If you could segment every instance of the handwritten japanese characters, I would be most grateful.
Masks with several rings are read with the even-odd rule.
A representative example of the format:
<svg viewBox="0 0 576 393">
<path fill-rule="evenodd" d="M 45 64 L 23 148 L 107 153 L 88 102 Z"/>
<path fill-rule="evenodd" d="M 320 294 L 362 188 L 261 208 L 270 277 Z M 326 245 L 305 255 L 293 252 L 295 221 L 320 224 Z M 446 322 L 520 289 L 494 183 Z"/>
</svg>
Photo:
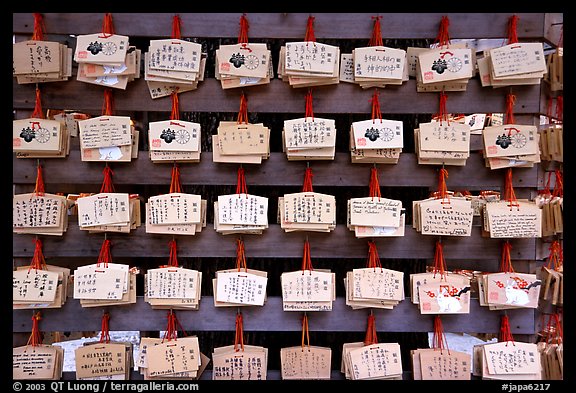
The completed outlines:
<svg viewBox="0 0 576 393">
<path fill-rule="evenodd" d="M 286 194 L 279 201 L 279 206 L 281 221 L 281 226 L 286 232 L 299 231 L 313 231 L 328 232 L 334 230 L 336 223 L 336 217 L 335 213 L 336 205 L 335 197 L 331 195 L 309 192 Z"/>
<path fill-rule="evenodd" d="M 74 299 L 80 299 L 121 300 L 124 293 L 128 293 L 128 280 L 129 278 L 128 265 L 109 263 L 107 267 L 102 264 L 97 264 L 82 266 L 77 268 L 74 274 Z"/>
<path fill-rule="evenodd" d="M 470 380 L 471 376 L 472 360 L 471 356 L 467 353 L 451 350 L 442 349 L 442 350 L 430 348 L 428 349 L 419 349 L 411 351 L 414 380 Z"/>
<path fill-rule="evenodd" d="M 282 294 L 284 311 L 331 311 L 332 307 L 332 303 L 335 299 L 335 274 L 328 271 L 312 270 L 301 270 L 293 272 L 282 273 L 281 278 Z"/>
<path fill-rule="evenodd" d="M 125 116 L 100 116 L 95 118 L 79 121 L 79 127 L 80 145 L 82 149 L 105 147 L 122 146 L 131 144 L 130 124 L 130 118 Z"/>
<path fill-rule="evenodd" d="M 215 220 L 214 225 L 216 231 L 223 234 L 240 233 L 260 233 L 268 227 L 267 211 L 268 209 L 268 198 L 247 194 L 231 194 L 229 195 L 222 195 L 218 196 L 218 201 L 214 202 L 215 210 Z"/>
<path fill-rule="evenodd" d="M 124 193 L 100 193 L 90 196 L 83 197 L 77 199 L 78 217 L 80 228 L 104 225 L 125 225 L 130 222 L 129 203 L 129 195 Z"/>
<path fill-rule="evenodd" d="M 378 308 L 391 309 L 404 299 L 403 273 L 402 272 L 381 268 L 362 268 L 348 271 L 344 280 L 346 291 L 346 304 L 353 309 L 369 308 Z"/>
<path fill-rule="evenodd" d="M 144 300 L 150 304 L 153 309 L 196 310 L 198 310 L 201 296 L 201 292 L 202 272 L 196 270 L 179 267 L 163 266 L 157 269 L 149 269 L 145 275 L 144 284 Z"/>
<path fill-rule="evenodd" d="M 487 203 L 484 207 L 485 213 L 484 230 L 489 232 L 491 238 L 531 238 L 542 237 L 542 210 L 534 202 L 522 201 L 518 201 L 516 205 L 506 201 L 499 201 L 501 202 Z"/>
<path fill-rule="evenodd" d="M 475 357 L 475 361 L 479 361 L 482 372 L 482 379 L 511 380 L 537 380 L 541 379 L 541 361 L 539 352 L 536 344 L 513 341 L 502 342 L 486 344 L 478 347 L 481 356 Z"/>
<path fill-rule="evenodd" d="M 67 206 L 66 197 L 58 195 L 45 193 L 42 195 L 37 195 L 33 193 L 13 195 L 13 232 L 18 233 L 55 235 L 62 236 L 67 227 Z"/>
<path fill-rule="evenodd" d="M 332 352 L 330 348 L 313 346 L 296 346 L 292 347 L 281 348 L 280 352 L 281 364 L 281 375 L 283 380 L 323 380 L 330 379 L 331 373 L 331 356 Z"/>
<path fill-rule="evenodd" d="M 195 373 L 199 370 L 201 362 L 198 337 L 193 336 L 173 340 L 165 341 L 156 345 L 147 347 L 147 358 L 148 362 L 147 375 L 151 377 L 162 376 L 181 373 L 193 373 L 192 377 L 196 377 Z"/>
<path fill-rule="evenodd" d="M 356 380 L 389 379 L 402 379 L 402 366 L 400 348 L 399 343 L 381 343 L 364 346 L 363 343 L 348 343 L 344 344 L 342 354 L 343 358 L 344 372 L 347 379 Z"/>
<path fill-rule="evenodd" d="M 213 281 L 214 289 L 214 303 L 216 307 L 229 306 L 243 306 L 252 305 L 263 306 L 266 299 L 266 289 L 268 280 L 267 276 L 267 272 L 249 269 L 243 270 L 231 269 L 217 271 L 215 279 Z"/>
<path fill-rule="evenodd" d="M 267 369 L 268 349 L 257 346 L 244 345 L 241 351 L 236 352 L 233 346 L 218 347 L 214 349 L 212 356 L 213 367 L 212 380 L 267 380 Z"/>
<path fill-rule="evenodd" d="M 179 267 L 166 267 L 157 269 L 150 269 L 147 273 L 147 296 L 151 299 L 197 299 L 198 287 L 200 284 L 198 271 Z"/>
<path fill-rule="evenodd" d="M 403 81 L 408 80 L 408 75 L 405 69 L 407 61 L 407 55 L 405 50 L 381 46 L 372 46 L 368 47 L 362 47 L 354 49 L 352 53 L 354 64 L 354 81 L 364 88 L 373 87 L 384 87 L 388 84 L 395 85 L 401 85 Z"/>
<path fill-rule="evenodd" d="M 340 64 L 339 81 L 342 82 L 355 83 L 354 76 L 354 59 L 353 54 L 349 53 L 342 53 L 340 56 Z"/>
<path fill-rule="evenodd" d="M 533 78 L 535 74 L 540 74 L 540 78 L 547 72 L 545 55 L 544 57 L 543 43 L 514 43 L 498 48 L 489 49 L 491 72 L 495 78 L 501 78 L 505 77 L 514 78 Z"/>
<path fill-rule="evenodd" d="M 199 358 L 200 364 L 198 370 L 194 371 L 188 371 L 157 375 L 160 373 L 155 373 L 151 376 L 148 367 L 149 362 L 148 357 L 148 349 L 154 346 L 169 342 L 176 344 L 182 339 L 187 340 L 191 337 L 184 337 L 174 341 L 165 341 L 160 338 L 156 338 L 142 337 L 140 343 L 140 351 L 138 356 L 135 360 L 135 364 L 139 369 L 140 373 L 143 375 L 145 380 L 160 380 L 183 379 L 198 379 L 204 371 L 210 361 L 210 359 L 201 352 L 199 354 Z M 194 337 L 191 343 L 194 347 L 194 339 L 198 340 Z M 172 359 L 171 354 L 167 358 Z"/>
<path fill-rule="evenodd" d="M 65 81 L 72 76 L 72 49 L 63 44 L 57 42 L 32 40 L 13 43 L 13 75 L 16 79 L 18 84 L 43 83 Z"/>
<path fill-rule="evenodd" d="M 473 209 L 470 201 L 465 198 L 459 197 L 452 197 L 441 199 L 431 198 L 420 201 L 413 201 L 414 219 L 414 223 L 413 227 L 419 232 L 425 235 L 458 236 L 471 236 L 473 213 Z"/>
<path fill-rule="evenodd" d="M 203 199 L 199 199 L 199 195 L 179 193 L 170 193 L 149 198 L 149 200 L 146 204 L 146 232 L 150 233 L 180 235 L 194 235 L 202 231 L 206 224 L 206 217 L 207 201 Z"/>
<path fill-rule="evenodd" d="M 62 374 L 64 358 L 64 349 L 58 346 L 46 345 L 41 345 L 35 346 L 27 345 L 13 348 L 13 379 L 18 380 L 58 380 L 62 378 Z"/>
<path fill-rule="evenodd" d="M 126 364 L 126 345 L 121 343 L 92 343 L 92 344 L 79 347 L 75 350 L 76 374 L 76 378 L 88 378 L 115 375 L 125 375 L 128 364 Z"/>
<path fill-rule="evenodd" d="M 26 302 L 29 303 L 50 303 L 54 302 L 59 278 L 59 273 L 31 268 L 27 270 L 19 270 L 13 271 L 13 302 L 20 303 Z"/>
<path fill-rule="evenodd" d="M 267 159 L 270 154 L 270 129 L 261 123 L 257 124 L 249 124 L 227 121 L 221 121 L 218 127 L 218 131 L 217 135 L 213 135 L 213 162 L 244 163 L 261 163 L 261 159 Z"/>
<path fill-rule="evenodd" d="M 466 164 L 466 160 L 470 155 L 470 125 L 452 121 L 448 122 L 433 121 L 429 123 L 420 123 L 419 128 L 414 129 L 414 135 L 417 155 L 419 164 L 440 165 L 451 165 L 462 166 Z"/>
<path fill-rule="evenodd" d="M 174 93 L 180 93 L 197 89 L 200 82 L 204 80 L 207 53 L 198 53 L 192 57 L 197 60 L 181 63 L 177 60 L 175 64 L 173 59 L 178 58 L 181 54 L 171 55 L 172 63 L 167 66 L 168 68 L 158 68 L 159 62 L 155 60 L 158 56 L 152 55 L 150 51 L 144 53 L 144 77 L 146 82 L 152 99 L 168 96 Z M 167 51 L 170 46 L 162 46 L 160 55 L 160 59 L 164 58 L 165 63 L 169 57 L 166 53 L 162 54 L 162 50 Z M 192 62 L 199 67 L 197 71 L 193 71 L 187 70 L 185 66 L 190 67 Z M 183 70 L 171 69 L 169 68 L 175 65 L 182 64 Z M 184 42 L 194 44 L 185 40 Z"/>
<path fill-rule="evenodd" d="M 337 47 L 312 41 L 305 41 L 301 42 L 290 42 L 280 48 L 280 55 L 278 67 L 278 75 L 283 81 L 288 82 L 293 88 L 318 86 L 335 84 L 339 83 L 340 79 L 339 75 L 340 69 L 340 49 Z"/>
<path fill-rule="evenodd" d="M 149 223 L 155 225 L 178 224 L 197 224 L 201 222 L 201 195 L 179 193 L 171 193 L 148 198 L 149 219 Z"/>
<path fill-rule="evenodd" d="M 335 152 L 336 134 L 335 122 L 333 119 L 315 118 L 306 117 L 284 121 L 283 140 L 284 151 L 286 152 L 288 160 L 333 160 Z"/>
<path fill-rule="evenodd" d="M 70 269 L 52 265 L 46 265 L 43 270 L 31 268 L 28 266 L 20 266 L 13 271 L 13 309 L 29 309 L 52 308 L 60 308 L 66 302 L 68 295 L 68 289 L 71 284 L 70 277 Z"/>
</svg>

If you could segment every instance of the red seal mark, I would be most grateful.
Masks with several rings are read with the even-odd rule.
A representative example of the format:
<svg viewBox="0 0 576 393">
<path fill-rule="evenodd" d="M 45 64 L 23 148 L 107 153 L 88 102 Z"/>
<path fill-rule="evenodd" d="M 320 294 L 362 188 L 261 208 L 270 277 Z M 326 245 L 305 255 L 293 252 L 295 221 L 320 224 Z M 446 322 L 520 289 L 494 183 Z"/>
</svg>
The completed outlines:
<svg viewBox="0 0 576 393">
<path fill-rule="evenodd" d="M 424 73 L 424 79 L 427 80 L 433 80 L 434 78 L 433 72 L 429 71 Z"/>
<path fill-rule="evenodd" d="M 489 295 L 489 299 L 492 301 L 497 301 L 499 299 L 499 295 L 497 291 L 491 291 Z"/>
<path fill-rule="evenodd" d="M 83 150 L 84 156 L 84 158 L 88 158 L 91 159 L 93 157 L 92 150 L 93 149 L 85 149 Z"/>
<path fill-rule="evenodd" d="M 152 142 L 152 147 L 153 147 L 157 148 L 161 146 L 161 140 L 159 139 L 153 139 Z"/>
<path fill-rule="evenodd" d="M 230 69 L 230 63 L 221 63 L 220 66 L 221 71 L 229 71 Z"/>
<path fill-rule="evenodd" d="M 358 147 L 359 146 L 366 146 L 367 142 L 366 143 L 366 138 L 358 138 L 356 143 Z"/>
<path fill-rule="evenodd" d="M 22 143 L 21 139 L 19 138 L 13 138 L 13 147 L 20 147 Z"/>
<path fill-rule="evenodd" d="M 422 304 L 422 307 L 423 311 L 431 311 L 431 303 L 427 302 L 426 302 Z"/>
<path fill-rule="evenodd" d="M 490 82 L 490 76 L 487 74 L 483 75 L 482 78 L 483 82 L 488 83 Z"/>
<path fill-rule="evenodd" d="M 487 148 L 487 152 L 490 154 L 496 154 L 498 149 L 496 146 L 488 146 Z"/>
<path fill-rule="evenodd" d="M 83 59 L 87 58 L 87 51 L 80 51 L 78 54 L 78 58 Z"/>
</svg>

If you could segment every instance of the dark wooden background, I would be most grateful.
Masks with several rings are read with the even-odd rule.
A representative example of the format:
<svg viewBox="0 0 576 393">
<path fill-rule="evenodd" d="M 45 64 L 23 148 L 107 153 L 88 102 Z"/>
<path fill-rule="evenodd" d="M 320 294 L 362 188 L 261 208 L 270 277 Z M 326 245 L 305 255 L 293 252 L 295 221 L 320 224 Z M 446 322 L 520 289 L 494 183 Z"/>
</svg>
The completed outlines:
<svg viewBox="0 0 576 393">
<path fill-rule="evenodd" d="M 363 340 L 368 310 L 352 310 L 345 305 L 343 279 L 347 271 L 366 265 L 367 242 L 346 229 L 346 200 L 367 195 L 371 164 L 351 164 L 348 149 L 348 132 L 351 122 L 369 118 L 372 90 L 345 83 L 313 88 L 315 116 L 335 119 L 338 132 L 336 160 L 310 163 L 314 173 L 314 190 L 337 196 L 337 226 L 334 232 L 325 234 L 285 233 L 276 222 L 277 197 L 301 189 L 306 162 L 288 162 L 281 148 L 281 132 L 284 120 L 304 116 L 304 89 L 295 89 L 275 78 L 270 84 L 245 88 L 250 122 L 262 122 L 271 129 L 271 157 L 260 165 L 244 165 L 249 193 L 269 197 L 269 228 L 261 235 L 244 235 L 248 267 L 268 271 L 268 301 L 264 307 L 243 307 L 247 344 L 268 346 L 270 378 L 279 378 L 279 348 L 300 344 L 300 312 L 282 312 L 280 273 L 300 269 L 304 237 L 309 236 L 314 268 L 329 268 L 337 274 L 337 299 L 332 312 L 309 313 L 312 344 L 332 347 L 333 378 L 343 378 L 339 371 L 342 343 Z M 202 123 L 202 154 L 200 164 L 180 164 L 184 192 L 201 194 L 208 202 L 208 227 L 195 236 L 177 236 L 180 265 L 203 271 L 202 298 L 199 311 L 180 311 L 177 315 L 187 332 L 199 335 L 201 350 L 209 356 L 214 347 L 233 343 L 235 308 L 214 308 L 211 284 L 215 271 L 235 266 L 235 236 L 222 236 L 213 230 L 212 202 L 220 195 L 234 192 L 237 165 L 212 163 L 211 139 L 220 121 L 236 119 L 241 89 L 223 90 L 214 78 L 214 52 L 221 44 L 236 43 L 240 14 L 182 14 L 182 36 L 200 43 L 208 54 L 206 77 L 197 90 L 180 94 L 181 118 Z M 380 89 L 380 102 L 384 117 L 404 121 L 404 149 L 397 165 L 377 164 L 383 196 L 402 200 L 407 210 L 406 237 L 375 239 L 383 266 L 405 272 L 406 299 L 393 310 L 375 310 L 379 341 L 401 343 L 404 371 L 410 370 L 409 350 L 428 346 L 427 332 L 432 331 L 432 316 L 422 316 L 409 299 L 408 275 L 424 271 L 432 262 L 436 237 L 420 235 L 411 228 L 411 201 L 426 198 L 436 187 L 438 166 L 418 165 L 412 135 L 419 122 L 427 122 L 438 109 L 437 93 L 417 93 L 414 79 L 401 85 Z M 116 114 L 130 116 L 140 130 L 139 158 L 130 163 L 113 163 L 115 191 L 141 194 L 142 200 L 169 191 L 171 165 L 152 164 L 147 155 L 147 123 L 168 118 L 171 110 L 170 97 L 152 100 L 143 77 L 114 92 Z M 73 140 L 71 155 L 64 159 L 41 159 L 47 192 L 99 192 L 104 163 L 81 162 L 77 140 Z M 130 234 L 109 234 L 114 262 L 138 266 L 142 272 L 167 262 L 170 236 L 146 234 L 144 225 Z M 314 15 L 316 40 L 341 47 L 341 53 L 350 53 L 354 47 L 368 46 L 374 14 L 329 13 Z M 105 235 L 81 232 L 73 216 L 67 232 L 61 237 L 42 236 L 47 263 L 73 268 L 95 262 Z M 425 47 L 434 41 L 442 14 L 427 13 L 381 14 L 384 45 L 405 49 L 409 46 Z M 470 238 L 443 238 L 448 267 L 497 272 L 502 241 L 482 237 L 478 221 Z M 248 13 L 250 42 L 267 42 L 277 69 L 279 48 L 287 41 L 303 40 L 308 14 L 288 13 Z M 102 111 L 103 87 L 75 81 L 76 63 L 70 81 L 41 84 L 43 109 L 72 109 L 98 116 Z M 448 189 L 468 190 L 475 194 L 482 190 L 502 190 L 505 170 L 491 170 L 483 165 L 481 137 L 473 136 L 470 156 L 465 167 L 449 167 Z M 151 39 L 170 37 L 173 14 L 114 13 L 115 32 L 130 36 L 130 43 L 145 52 Z M 138 303 L 130 306 L 109 307 L 111 330 L 139 330 L 144 335 L 155 335 L 166 326 L 165 311 L 153 310 L 142 298 L 142 275 L 138 277 Z M 447 110 L 453 113 L 504 112 L 507 88 L 483 88 L 476 76 L 471 80 L 465 92 L 448 92 Z M 78 301 L 70 298 L 62 309 L 43 310 L 42 331 L 64 333 L 99 330 L 102 309 L 81 308 Z M 505 38 L 509 14 L 503 13 L 449 13 L 451 38 Z M 62 42 L 75 49 L 75 35 L 100 32 L 103 14 L 87 13 L 45 13 L 46 39 Z M 481 335 L 498 333 L 501 312 L 480 307 L 475 297 L 469 315 L 442 316 L 445 331 Z M 514 109 L 518 123 L 537 124 L 539 113 L 545 113 L 544 85 L 512 87 L 517 99 Z M 547 255 L 548 239 L 513 239 L 512 259 L 517 272 L 535 272 Z M 519 13 L 518 35 L 520 40 L 555 43 L 550 13 Z M 543 185 L 544 171 L 541 167 L 514 169 L 514 185 L 517 197 L 532 198 Z M 508 311 L 516 339 L 534 341 L 538 326 L 538 311 L 523 309 Z M 15 194 L 33 191 L 36 173 L 36 159 L 13 159 L 13 182 Z M 29 117 L 34 106 L 34 85 L 18 85 L 14 78 L 13 89 L 14 119 Z M 33 235 L 13 235 L 13 265 L 28 265 L 33 254 Z M 31 310 L 13 311 L 13 345 L 25 343 L 31 327 Z M 31 39 L 33 14 L 14 13 L 13 30 L 17 41 Z"/>
</svg>

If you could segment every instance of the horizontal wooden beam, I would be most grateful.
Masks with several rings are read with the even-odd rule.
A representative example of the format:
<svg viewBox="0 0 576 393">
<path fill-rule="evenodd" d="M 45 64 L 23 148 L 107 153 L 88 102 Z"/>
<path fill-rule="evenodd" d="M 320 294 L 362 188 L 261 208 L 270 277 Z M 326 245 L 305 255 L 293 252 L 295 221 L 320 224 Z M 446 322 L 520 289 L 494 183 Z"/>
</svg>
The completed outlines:
<svg viewBox="0 0 576 393">
<path fill-rule="evenodd" d="M 102 185 L 104 162 L 81 162 L 80 151 L 71 151 L 67 159 L 41 159 L 46 190 L 51 190 L 51 184 L 88 184 Z M 247 185 L 280 186 L 302 186 L 306 165 L 306 161 L 288 161 L 284 153 L 271 153 L 270 158 L 258 165 L 244 164 Z M 380 186 L 402 187 L 407 186 L 437 188 L 439 165 L 419 165 L 415 153 L 401 153 L 398 164 L 377 164 Z M 310 161 L 310 166 L 313 170 L 313 186 L 368 186 L 372 164 L 351 164 L 350 153 L 336 153 L 334 161 Z M 481 153 L 471 153 L 464 167 L 446 166 L 449 173 L 447 184 L 449 190 L 480 190 L 499 189 L 504 185 L 505 171 L 486 168 Z M 170 185 L 171 165 L 156 164 L 151 162 L 146 151 L 140 151 L 139 158 L 129 163 L 109 163 L 114 172 L 113 181 L 115 185 L 129 184 Z M 236 185 L 238 164 L 213 163 L 211 152 L 203 152 L 199 163 L 180 164 L 181 179 L 182 185 Z M 37 160 L 32 159 L 18 159 L 13 157 L 13 184 L 35 184 Z M 538 186 L 538 170 L 536 166 L 532 168 L 515 168 L 513 172 L 513 186 L 522 188 Z M 96 188 L 88 187 L 86 193 Z"/>
<path fill-rule="evenodd" d="M 316 38 L 321 42 L 323 38 L 346 39 L 365 39 L 367 45 L 372 33 L 373 21 L 372 17 L 377 14 L 382 16 L 381 27 L 383 39 L 426 39 L 434 40 L 437 34 L 441 17 L 445 15 L 450 19 L 450 38 L 506 38 L 508 20 L 512 13 L 375 13 L 322 13 L 312 14 L 315 18 L 314 28 Z M 300 40 L 304 39 L 307 19 L 310 13 L 246 13 L 249 24 L 248 38 L 252 39 L 261 38 L 282 38 Z M 241 13 L 179 13 L 181 20 L 182 37 L 238 38 L 239 20 Z M 112 13 L 116 33 L 131 36 L 170 37 L 173 13 L 119 13 Z M 47 33 L 56 34 L 93 34 L 101 31 L 104 13 L 44 13 Z M 519 13 L 518 32 L 519 38 L 538 38 L 544 35 L 544 13 Z M 33 13 L 13 13 L 13 32 L 31 34 L 33 30 Z"/>
<path fill-rule="evenodd" d="M 242 307 L 244 332 L 301 331 L 301 312 L 283 312 L 282 297 L 269 297 L 263 307 Z M 82 308 L 79 300 L 69 299 L 61 309 L 42 309 L 41 331 L 87 331 L 97 329 L 101 325 L 102 307 Z M 203 296 L 198 311 L 176 311 L 179 320 L 185 330 L 191 335 L 196 331 L 234 331 L 234 320 L 237 307 L 214 307 L 213 297 Z M 392 310 L 372 309 L 375 315 L 377 331 L 389 332 L 433 332 L 433 315 L 420 315 L 418 307 L 407 298 Z M 136 304 L 106 308 L 111 314 L 110 330 L 134 330 L 136 321 L 138 330 L 163 331 L 166 326 L 166 310 L 155 310 L 139 296 Z M 338 297 L 334 303 L 332 312 L 309 312 L 311 331 L 361 332 L 366 330 L 366 322 L 369 310 L 353 310 L 345 304 L 344 298 Z M 487 307 L 481 307 L 476 299 L 471 299 L 470 314 L 442 315 L 442 321 L 445 332 L 482 333 L 498 333 L 500 326 L 500 312 L 489 311 Z M 534 310 L 530 309 L 508 310 L 512 334 L 533 334 L 534 320 Z M 26 332 L 31 330 L 31 310 L 13 310 L 13 332 Z"/>
<path fill-rule="evenodd" d="M 247 235 L 243 237 L 248 257 L 280 258 L 301 258 L 304 241 L 308 236 L 311 246 L 311 258 L 348 258 L 365 257 L 367 252 L 366 239 L 359 239 L 343 225 L 338 225 L 332 233 L 297 232 L 287 233 L 277 224 L 273 224 L 260 235 Z M 97 258 L 104 238 L 104 234 L 90 234 L 86 231 L 79 230 L 76 222 L 71 222 L 63 237 L 49 236 L 42 236 L 44 255 L 48 258 L 81 256 Z M 171 236 L 146 233 L 144 225 L 129 234 L 106 234 L 112 243 L 112 257 L 167 257 L 167 240 Z M 375 238 L 381 258 L 416 259 L 431 259 L 434 255 L 434 244 L 439 237 L 419 234 L 410 226 L 405 226 L 405 237 Z M 211 223 L 204 230 L 194 236 L 178 236 L 179 257 L 233 257 L 236 252 L 235 236 L 222 235 L 214 231 Z M 443 237 L 444 255 L 447 259 L 474 259 L 500 261 L 500 248 L 501 240 L 481 237 L 481 227 L 473 227 L 471 237 Z M 511 239 L 512 249 L 512 259 L 535 259 L 535 239 Z M 32 257 L 34 250 L 33 236 L 23 235 L 14 235 L 13 240 L 13 257 Z"/>
<path fill-rule="evenodd" d="M 278 79 L 273 79 L 270 84 L 253 86 L 243 89 L 222 89 L 220 82 L 212 77 L 199 83 L 197 90 L 181 93 L 179 103 L 181 112 L 225 112 L 238 113 L 241 92 L 245 91 L 248 98 L 248 111 L 256 113 L 294 113 L 304 115 L 306 89 L 297 89 Z M 94 115 L 100 115 L 102 110 L 103 94 L 103 86 L 79 82 L 74 78 L 64 82 L 42 84 L 42 104 L 44 108 L 71 109 L 87 112 Z M 370 113 L 370 99 L 373 93 L 371 89 L 364 90 L 357 85 L 346 83 L 323 86 L 314 89 L 314 112 L 316 116 L 333 113 Z M 388 86 L 380 91 L 380 100 L 383 115 L 402 113 L 438 113 L 438 93 L 417 93 L 415 79 L 398 86 Z M 465 92 L 448 92 L 447 110 L 452 113 L 504 113 L 506 90 L 483 87 L 478 79 L 471 79 Z M 114 90 L 114 100 L 116 111 L 132 111 L 171 112 L 171 100 L 169 96 L 152 100 L 144 77 L 128 83 L 126 90 Z M 516 96 L 515 114 L 540 113 L 540 85 L 514 86 L 513 91 Z M 34 84 L 18 85 L 14 78 L 13 85 L 13 109 L 33 109 L 35 101 Z"/>
</svg>

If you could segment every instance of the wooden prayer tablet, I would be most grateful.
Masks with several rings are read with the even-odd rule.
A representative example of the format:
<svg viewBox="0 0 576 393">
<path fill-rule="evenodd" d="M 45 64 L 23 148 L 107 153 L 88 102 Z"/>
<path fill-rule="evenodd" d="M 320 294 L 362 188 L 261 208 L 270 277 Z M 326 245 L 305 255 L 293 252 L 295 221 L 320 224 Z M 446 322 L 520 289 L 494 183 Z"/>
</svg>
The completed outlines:
<svg viewBox="0 0 576 393">
<path fill-rule="evenodd" d="M 285 194 L 284 197 L 279 198 L 279 206 L 281 221 L 281 226 L 286 232 L 302 230 L 326 232 L 332 231 L 335 227 L 336 223 L 335 216 L 335 200 L 334 196 L 312 192 L 312 193 L 303 192 L 299 193 Z"/>
<path fill-rule="evenodd" d="M 32 40 L 13 43 L 13 75 L 16 79 L 18 84 L 43 83 L 65 81 L 71 76 L 72 60 L 72 56 L 73 50 L 65 45 L 57 42 Z"/>
<path fill-rule="evenodd" d="M 330 379 L 331 375 L 331 357 L 332 351 L 330 348 L 313 346 L 296 346 L 292 347 L 281 348 L 280 352 L 281 364 L 281 375 L 283 380 L 323 380 Z"/>
<path fill-rule="evenodd" d="M 300 270 L 292 272 L 282 273 L 281 278 L 282 294 L 284 311 L 332 311 L 332 302 L 336 299 L 335 286 L 335 273 L 323 270 L 317 269 L 315 270 Z"/>
<path fill-rule="evenodd" d="M 20 266 L 14 271 L 13 282 L 13 309 L 29 309 L 52 308 L 60 308 L 66 302 L 68 295 L 68 289 L 71 285 L 70 269 L 52 265 L 47 265 L 44 270 L 31 269 L 30 266 Z"/>
<path fill-rule="evenodd" d="M 482 351 L 482 379 L 509 380 L 541 380 L 541 361 L 539 352 L 536 344 L 527 343 L 515 341 L 508 341 L 491 344 L 487 344 L 480 347 Z"/>
<path fill-rule="evenodd" d="M 467 353 L 444 349 L 430 349 L 419 349 L 411 351 L 413 368 L 413 376 L 414 380 L 471 380 L 472 357 Z"/>
<path fill-rule="evenodd" d="M 339 48 L 333 46 L 310 41 L 311 42 L 294 42 L 288 43 L 280 48 L 280 54 L 278 66 L 278 75 L 283 81 L 287 82 L 294 88 L 318 86 L 336 84 L 341 80 L 339 76 L 340 52 Z M 307 50 L 310 54 L 304 54 Z"/>
<path fill-rule="evenodd" d="M 194 90 L 198 87 L 199 82 L 204 80 L 205 67 L 207 54 L 201 52 L 201 46 L 200 44 L 178 39 L 166 39 L 164 40 L 151 40 L 148 51 L 144 53 L 144 76 L 152 99 L 168 96 L 175 92 L 179 93 Z"/>
<path fill-rule="evenodd" d="M 61 379 L 64 359 L 64 351 L 61 347 L 41 344 L 37 346 L 27 345 L 13 348 L 13 379 L 24 380 L 57 380 Z"/>
<path fill-rule="evenodd" d="M 397 379 L 402 377 L 402 364 L 399 344 L 395 343 L 385 343 L 373 344 L 365 346 L 361 343 L 352 343 L 356 345 L 346 346 L 343 349 L 343 360 L 345 364 L 345 373 L 347 379 L 358 380 L 364 379 L 368 380 L 377 379 Z"/>
<path fill-rule="evenodd" d="M 263 347 L 246 345 L 239 352 L 235 351 L 234 346 L 216 347 L 212 355 L 213 368 L 212 377 L 213 380 L 267 380 L 267 369 L 268 349 Z"/>
<path fill-rule="evenodd" d="M 393 309 L 400 301 L 404 300 L 403 273 L 397 271 L 386 269 L 375 267 L 377 268 L 370 268 L 354 269 L 348 272 L 344 280 L 346 292 L 346 304 L 353 309 L 372 308 L 376 308 Z"/>
<path fill-rule="evenodd" d="M 213 280 L 214 307 L 234 307 L 256 305 L 263 306 L 266 300 L 266 291 L 268 279 L 267 272 L 251 269 L 230 269 L 217 271 Z"/>
</svg>

